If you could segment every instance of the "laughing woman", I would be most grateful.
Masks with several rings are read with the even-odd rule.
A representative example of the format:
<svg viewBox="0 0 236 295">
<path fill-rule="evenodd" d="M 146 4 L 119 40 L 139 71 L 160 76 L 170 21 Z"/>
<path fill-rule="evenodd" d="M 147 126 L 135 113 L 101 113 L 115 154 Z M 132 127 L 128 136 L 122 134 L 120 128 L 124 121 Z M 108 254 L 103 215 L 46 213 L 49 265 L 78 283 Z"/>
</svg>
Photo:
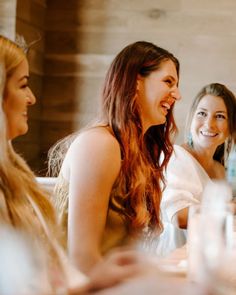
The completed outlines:
<svg viewBox="0 0 236 295">
<path fill-rule="evenodd" d="M 101 261 L 106 253 L 115 247 L 132 244 L 138 239 L 153 232 L 160 233 L 162 226 L 160 215 L 161 189 L 163 178 L 162 172 L 166 165 L 172 152 L 172 145 L 170 139 L 171 132 L 175 130 L 175 125 L 172 113 L 175 102 L 181 98 L 178 87 L 179 79 L 179 62 L 171 53 L 149 42 L 141 41 L 127 46 L 115 57 L 106 75 L 102 96 L 101 115 L 98 123 L 80 132 L 75 138 L 65 156 L 61 169 L 55 195 L 55 202 L 65 230 L 64 240 L 68 247 L 70 259 L 83 271 L 88 272 L 97 262 Z M 67 140 L 54 147 L 51 153 L 51 163 L 54 164 L 63 147 Z M 164 156 L 162 162 L 160 158 L 162 152 Z"/>
</svg>

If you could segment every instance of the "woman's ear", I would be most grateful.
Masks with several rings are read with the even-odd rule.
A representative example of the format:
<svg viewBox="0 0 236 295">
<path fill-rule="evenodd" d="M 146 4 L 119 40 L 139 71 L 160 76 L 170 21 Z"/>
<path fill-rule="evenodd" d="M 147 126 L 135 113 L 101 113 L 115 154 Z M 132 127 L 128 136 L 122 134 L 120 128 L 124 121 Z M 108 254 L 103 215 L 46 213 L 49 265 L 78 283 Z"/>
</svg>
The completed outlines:
<svg viewBox="0 0 236 295">
<path fill-rule="evenodd" d="M 136 91 L 139 91 L 141 88 L 143 82 L 143 78 L 139 73 L 137 77 L 136 87 Z"/>
</svg>

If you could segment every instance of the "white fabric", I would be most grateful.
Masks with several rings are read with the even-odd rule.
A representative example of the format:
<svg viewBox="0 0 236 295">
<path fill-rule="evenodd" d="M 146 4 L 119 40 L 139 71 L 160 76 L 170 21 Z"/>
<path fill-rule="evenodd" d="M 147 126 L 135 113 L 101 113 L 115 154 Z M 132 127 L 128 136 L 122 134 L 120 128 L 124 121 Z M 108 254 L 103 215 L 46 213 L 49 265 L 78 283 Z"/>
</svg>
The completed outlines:
<svg viewBox="0 0 236 295">
<path fill-rule="evenodd" d="M 172 218 L 178 211 L 190 206 L 190 205 L 195 204 L 200 202 L 202 193 L 206 183 L 210 181 L 210 179 L 208 175 L 203 168 L 199 163 L 190 153 L 180 146 L 176 145 L 174 147 L 174 151 L 168 164 L 165 177 L 166 179 L 166 187 L 163 193 L 162 204 L 162 210 L 167 214 L 168 221 L 173 222 Z"/>
<path fill-rule="evenodd" d="M 36 177 L 37 182 L 41 185 L 42 185 L 44 189 L 45 189 L 51 194 L 53 193 L 54 189 L 54 187 L 57 181 L 57 177 Z"/>
<path fill-rule="evenodd" d="M 173 218 L 178 211 L 200 202 L 203 190 L 206 184 L 210 179 L 206 172 L 196 159 L 188 152 L 180 146 L 174 144 L 174 151 L 169 161 L 165 175 L 166 183 L 166 187 L 163 193 L 161 207 L 164 226 L 164 230 L 160 237 L 157 249 L 157 253 L 163 255 L 167 254 L 176 248 L 180 247 L 186 243 L 186 230 L 183 230 L 177 227 L 175 223 L 175 218 Z"/>
</svg>

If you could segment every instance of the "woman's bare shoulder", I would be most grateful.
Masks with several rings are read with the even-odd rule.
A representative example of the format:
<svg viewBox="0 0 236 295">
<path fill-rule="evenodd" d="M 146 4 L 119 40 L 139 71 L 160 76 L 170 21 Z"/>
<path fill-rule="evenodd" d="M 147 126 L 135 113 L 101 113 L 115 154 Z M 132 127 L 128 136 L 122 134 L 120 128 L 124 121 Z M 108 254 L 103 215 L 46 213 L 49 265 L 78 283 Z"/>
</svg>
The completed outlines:
<svg viewBox="0 0 236 295">
<path fill-rule="evenodd" d="M 63 175 L 65 179 L 69 179 L 72 169 L 77 171 L 77 174 L 79 169 L 84 169 L 85 166 L 89 168 L 91 164 L 92 165 L 94 172 L 96 167 L 99 170 L 104 169 L 113 170 L 115 175 L 119 172 L 121 165 L 121 155 L 120 146 L 118 141 L 113 134 L 108 128 L 104 127 L 95 127 L 84 131 L 77 136 L 73 142 L 68 150 L 61 169 Z"/>
<path fill-rule="evenodd" d="M 107 163 L 112 162 L 117 163 L 117 169 L 120 165 L 121 157 L 120 146 L 118 141 L 109 129 L 102 127 L 95 127 L 97 128 L 92 128 L 85 131 L 78 135 L 71 145 L 68 151 L 64 162 L 63 169 L 69 166 L 73 165 L 73 163 L 87 159 L 88 161 L 92 161 L 96 163 L 102 162 L 104 166 Z"/>
<path fill-rule="evenodd" d="M 120 151 L 120 146 L 117 140 L 113 134 L 108 128 L 102 127 L 94 127 L 80 133 L 73 142 L 71 146 L 71 150 L 76 149 L 81 146 L 81 147 L 85 146 L 86 148 L 91 149 L 99 148 L 99 146 L 114 149 L 119 149 Z"/>
<path fill-rule="evenodd" d="M 71 179 L 71 177 L 80 179 L 88 177 L 89 179 L 102 181 L 102 183 L 113 183 L 117 177 L 120 171 L 121 167 L 121 157 L 120 146 L 117 140 L 108 130 L 101 128 L 93 128 L 86 131 L 78 135 L 70 147 L 68 151 L 61 170 L 63 177 L 67 180 Z"/>
</svg>

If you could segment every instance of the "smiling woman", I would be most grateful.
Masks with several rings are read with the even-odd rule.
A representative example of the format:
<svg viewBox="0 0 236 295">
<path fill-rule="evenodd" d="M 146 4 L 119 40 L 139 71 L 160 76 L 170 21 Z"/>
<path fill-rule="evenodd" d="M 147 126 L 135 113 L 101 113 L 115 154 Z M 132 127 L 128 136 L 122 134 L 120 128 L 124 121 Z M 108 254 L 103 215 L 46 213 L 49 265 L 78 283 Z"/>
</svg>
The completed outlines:
<svg viewBox="0 0 236 295">
<path fill-rule="evenodd" d="M 161 187 L 164 180 L 162 172 L 168 161 L 172 151 L 171 134 L 175 129 L 175 124 L 172 113 L 175 102 L 181 98 L 178 88 L 179 76 L 179 62 L 173 55 L 166 50 L 148 42 L 140 41 L 127 46 L 115 57 L 106 75 L 103 90 L 99 121 L 80 133 L 76 135 L 64 159 L 55 193 L 55 201 L 64 231 L 64 243 L 68 248 L 71 260 L 81 269 L 87 272 L 109 251 L 115 247 L 133 244 L 139 238 L 146 238 L 160 233 L 162 226 L 160 215 Z M 65 142 L 68 146 L 68 139 L 56 146 L 51 154 L 51 161 L 52 165 L 64 158 L 58 158 Z"/>
<path fill-rule="evenodd" d="M 163 62 L 158 70 L 152 72 L 146 77 L 139 76 L 137 80 L 137 93 L 139 96 L 139 104 L 142 111 L 141 115 L 143 127 L 144 131 L 148 129 L 150 126 L 162 124 L 166 123 L 166 117 L 168 113 L 175 101 L 180 99 L 180 95 L 178 87 L 178 77 L 174 63 L 170 60 Z M 172 90 L 170 95 L 170 89 Z"/>
<path fill-rule="evenodd" d="M 229 131 L 228 112 L 224 101 L 222 97 L 211 95 L 205 95 L 200 101 L 196 109 L 193 117 L 190 130 L 192 138 L 192 152 L 199 161 L 210 177 L 211 178 L 223 178 L 225 175 L 224 167 L 219 161 L 212 161 L 208 164 L 205 160 L 207 157 L 207 159 L 214 154 L 218 146 L 220 146 L 225 142 L 229 135 Z M 201 155 L 204 155 L 204 160 L 201 160 L 202 159 Z M 220 159 L 220 162 L 224 160 L 222 159 L 224 158 Z"/>
<path fill-rule="evenodd" d="M 224 85 L 217 83 L 212 83 L 202 88 L 194 100 L 190 110 L 186 126 L 186 142 L 180 146 L 174 145 L 174 152 L 167 167 L 166 174 L 167 185 L 163 194 L 163 198 L 162 207 L 165 214 L 166 229 L 161 237 L 159 245 L 167 245 L 166 251 L 170 251 L 186 242 L 185 232 L 178 228 L 187 229 L 187 223 L 189 206 L 201 202 L 201 197 L 206 183 L 214 179 L 225 179 L 225 160 L 227 159 L 232 146 L 236 140 L 236 99 L 233 93 Z M 168 232 L 172 232 L 172 236 L 168 236 Z"/>
<path fill-rule="evenodd" d="M 36 100 L 28 85 L 29 73 L 29 65 L 25 57 L 19 64 L 14 71 L 9 73 L 6 82 L 5 90 L 4 95 L 3 108 L 7 118 L 7 133 L 9 140 L 21 135 L 25 134 L 28 130 L 28 126 L 27 122 L 28 116 L 27 110 L 29 106 L 34 104 Z"/>
<path fill-rule="evenodd" d="M 0 35 L 0 120 L 1 124 L 0 133 L 0 211 L 1 251 L 1 257 L 4 257 L 4 269 L 0 269 L 4 274 L 0 279 L 0 294 L 56 294 L 58 290 L 62 291 L 75 286 L 78 291 L 83 287 L 90 288 L 87 284 L 88 278 L 68 264 L 65 254 L 60 247 L 58 231 L 54 209 L 50 202 L 47 194 L 36 181 L 35 176 L 21 156 L 14 151 L 11 142 L 13 138 L 26 133 L 28 129 L 27 118 L 27 110 L 29 106 L 35 103 L 35 98 L 28 85 L 29 72 L 27 59 L 24 50 L 14 42 Z M 12 270 L 12 257 L 18 262 Z M 16 284 L 12 285 L 12 281 L 16 281 L 18 279 Z"/>
</svg>

